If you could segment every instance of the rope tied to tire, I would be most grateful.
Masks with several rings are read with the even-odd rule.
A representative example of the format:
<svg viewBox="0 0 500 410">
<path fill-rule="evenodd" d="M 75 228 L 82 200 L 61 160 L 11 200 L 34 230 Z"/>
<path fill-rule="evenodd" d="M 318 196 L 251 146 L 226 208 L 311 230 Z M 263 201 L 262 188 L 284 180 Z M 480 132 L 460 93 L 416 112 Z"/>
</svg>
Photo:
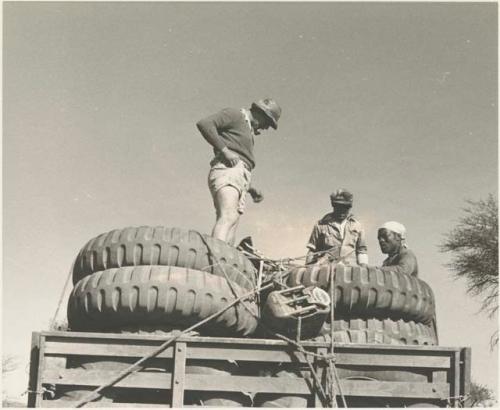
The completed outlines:
<svg viewBox="0 0 500 410">
<path fill-rule="evenodd" d="M 265 289 L 271 286 L 270 284 L 259 289 L 255 289 L 242 295 L 205 319 L 180 332 L 175 336 L 168 339 L 157 348 L 128 367 L 124 369 L 116 376 L 108 382 L 101 385 L 75 404 L 75 408 L 83 407 L 86 404 L 98 398 L 101 394 L 100 392 L 106 388 L 111 386 L 118 382 L 130 374 L 138 370 L 145 361 L 156 356 L 162 352 L 174 342 L 181 337 L 206 323 L 225 312 L 233 306 L 245 299 L 246 299 L 252 296 L 257 292 Z"/>
<path fill-rule="evenodd" d="M 267 331 L 277 337 L 288 342 L 296 347 L 298 351 L 302 353 L 314 379 L 317 387 L 320 391 L 323 399 L 331 407 L 337 407 L 335 391 L 332 384 L 330 389 L 325 390 L 322 385 L 320 378 L 307 356 L 313 352 L 308 352 L 302 345 L 299 340 L 295 341 L 279 333 L 273 331 L 263 324 L 260 325 Z M 333 349 L 334 342 L 333 339 L 333 319 L 332 322 L 331 355 L 314 355 L 325 361 L 328 369 L 333 369 L 334 377 L 329 377 L 337 383 L 339 392 L 342 398 L 344 407 L 347 407 L 345 399 L 340 386 L 340 382 L 335 364 L 335 357 Z M 218 263 L 225 277 L 234 296 L 238 298 L 239 294 L 233 286 L 223 266 L 220 262 L 217 256 L 212 250 L 210 246 L 204 238 L 200 235 L 212 256 Z M 248 312 L 255 316 L 255 314 L 246 304 L 242 299 L 241 303 Z M 331 298 L 331 314 L 333 318 L 333 298 Z M 332 271 L 331 282 L 331 292 L 333 292 L 333 273 Z M 299 323 L 299 330 L 298 334 L 300 339 L 300 320 Z"/>
</svg>

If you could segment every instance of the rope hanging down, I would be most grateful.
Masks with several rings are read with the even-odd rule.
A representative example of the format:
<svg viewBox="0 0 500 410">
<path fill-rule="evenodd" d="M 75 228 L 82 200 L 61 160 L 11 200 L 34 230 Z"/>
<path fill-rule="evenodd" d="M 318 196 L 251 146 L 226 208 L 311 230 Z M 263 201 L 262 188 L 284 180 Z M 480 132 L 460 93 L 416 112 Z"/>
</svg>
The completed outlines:
<svg viewBox="0 0 500 410">
<path fill-rule="evenodd" d="M 295 341 L 271 330 L 261 322 L 261 326 L 269 333 L 295 346 L 298 351 L 302 353 L 314 379 L 317 387 L 320 391 L 323 399 L 325 403 L 329 403 L 331 407 L 337 407 L 335 394 L 330 394 L 325 391 L 321 383 L 320 378 L 307 356 L 314 353 L 308 351 L 301 345 L 299 341 Z M 338 385 L 338 389 L 341 395 L 345 408 L 346 406 L 345 399 L 342 393 L 334 362 L 333 351 L 334 340 L 333 337 L 333 319 L 332 320 L 331 327 L 332 331 L 331 338 L 331 354 L 327 356 L 314 354 L 315 356 L 327 361 L 329 370 L 333 367 Z M 236 298 L 240 297 L 237 291 L 233 286 L 224 268 L 206 240 L 200 235 L 202 240 L 221 269 L 228 283 L 231 290 Z M 258 319 L 258 317 L 248 306 L 242 299 L 241 303 L 246 310 L 252 315 Z M 331 298 L 331 317 L 333 318 L 333 298 Z M 331 293 L 333 293 L 333 273 L 332 271 L 331 284 Z"/>
<path fill-rule="evenodd" d="M 271 286 L 271 284 L 269 284 L 260 289 L 255 289 L 243 295 L 203 320 L 180 332 L 175 336 L 165 341 L 164 343 L 147 355 L 143 357 L 122 371 L 115 377 L 108 382 L 100 386 L 91 392 L 81 400 L 76 403 L 75 407 L 77 408 L 81 407 L 100 396 L 100 392 L 104 389 L 113 385 L 124 378 L 131 373 L 138 370 L 145 361 L 158 355 L 178 339 L 182 336 L 192 331 L 220 315 L 233 306 L 245 299 L 249 298 L 259 291 L 267 288 Z"/>
<path fill-rule="evenodd" d="M 74 405 L 77 408 L 81 407 L 99 397 L 102 390 L 112 386 L 130 374 L 140 369 L 142 364 L 146 361 L 158 355 L 179 338 L 189 333 L 225 312 L 236 304 L 241 303 L 245 309 L 258 319 L 258 315 L 253 312 L 244 301 L 256 295 L 259 297 L 261 291 L 274 286 L 276 277 L 267 282 L 264 286 L 259 286 L 253 290 L 242 295 L 238 294 L 219 260 L 201 234 L 200 236 L 217 263 L 212 266 L 218 265 L 220 266 L 229 286 L 235 297 L 234 301 L 223 307 L 218 311 L 203 320 L 180 332 L 175 336 L 168 339 L 161 345 L 150 353 L 123 370 L 116 376 L 108 382 L 98 387 Z M 268 332 L 294 346 L 299 352 L 303 354 L 304 359 L 310 370 L 316 384 L 321 393 L 323 399 L 333 407 L 336 407 L 336 402 L 335 395 L 325 391 L 321 383 L 321 380 L 309 359 L 308 356 L 316 357 L 322 360 L 326 360 L 330 369 L 333 367 L 335 377 L 345 407 L 345 399 L 340 388 L 340 384 L 334 363 L 333 348 L 333 324 L 332 327 L 331 354 L 326 356 L 317 354 L 307 350 L 298 342 L 278 333 L 274 332 L 265 326 L 261 326 Z M 54 324 L 70 279 L 72 270 L 71 269 L 64 285 L 62 293 L 52 322 L 52 326 Z M 289 270 L 282 271 L 275 275 L 280 279 L 288 274 Z M 261 262 L 258 279 L 259 285 L 262 283 L 262 271 L 263 265 Z M 294 258 L 286 258 L 288 262 L 305 258 L 305 256 Z M 283 259 L 279 265 L 283 269 Z M 332 318 L 333 316 L 333 298 L 332 300 Z M 265 260 L 275 262 L 269 259 L 262 258 Z M 319 254 L 324 252 L 314 252 Z M 332 375 L 329 380 L 333 380 Z M 331 287 L 333 290 L 333 283 Z"/>
</svg>

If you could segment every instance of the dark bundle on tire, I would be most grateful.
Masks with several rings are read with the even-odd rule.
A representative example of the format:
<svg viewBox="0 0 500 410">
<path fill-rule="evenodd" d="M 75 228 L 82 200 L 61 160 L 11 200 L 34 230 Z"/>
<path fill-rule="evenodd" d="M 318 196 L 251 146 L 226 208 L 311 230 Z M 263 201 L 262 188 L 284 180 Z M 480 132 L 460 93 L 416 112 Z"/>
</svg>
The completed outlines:
<svg viewBox="0 0 500 410">
<path fill-rule="evenodd" d="M 74 284 L 86 276 L 99 271 L 129 266 L 174 266 L 203 271 L 226 278 L 248 290 L 255 288 L 257 271 L 249 260 L 238 250 L 224 242 L 207 235 L 191 230 L 176 228 L 140 226 L 114 230 L 100 235 L 90 240 L 80 251 L 75 261 L 73 269 L 73 280 Z"/>
<path fill-rule="evenodd" d="M 180 329 L 184 329 L 206 318 L 236 299 L 226 279 L 209 273 L 185 268 L 166 266 L 132 266 L 110 269 L 94 273 L 81 279 L 74 288 L 70 296 L 68 306 L 68 321 L 72 330 L 89 331 L 118 330 L 124 327 L 149 325 L 164 326 L 169 325 Z M 255 301 L 246 300 L 246 305 L 250 307 L 252 314 L 240 304 L 233 306 L 200 329 L 207 335 L 217 334 L 245 336 L 251 334 L 257 326 L 258 309 Z M 240 296 L 248 292 L 236 284 L 232 284 L 233 289 Z"/>
</svg>

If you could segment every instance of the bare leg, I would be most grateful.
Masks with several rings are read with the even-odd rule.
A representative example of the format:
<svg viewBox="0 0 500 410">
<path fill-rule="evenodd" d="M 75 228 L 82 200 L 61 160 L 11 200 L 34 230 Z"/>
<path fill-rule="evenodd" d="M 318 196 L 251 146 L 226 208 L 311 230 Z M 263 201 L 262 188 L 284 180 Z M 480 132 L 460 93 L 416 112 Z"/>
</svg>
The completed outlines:
<svg viewBox="0 0 500 410">
<path fill-rule="evenodd" d="M 234 241 L 235 230 L 240 216 L 237 210 L 239 199 L 239 193 L 237 189 L 231 186 L 226 186 L 219 189 L 216 194 L 214 202 L 215 203 L 217 219 L 214 227 L 212 231 L 212 236 L 229 243 L 230 238 Z"/>
<path fill-rule="evenodd" d="M 236 222 L 231 228 L 229 231 L 228 235 L 228 239 L 227 243 L 233 246 L 234 246 L 235 241 L 236 231 L 239 221 L 239 216 Z"/>
</svg>

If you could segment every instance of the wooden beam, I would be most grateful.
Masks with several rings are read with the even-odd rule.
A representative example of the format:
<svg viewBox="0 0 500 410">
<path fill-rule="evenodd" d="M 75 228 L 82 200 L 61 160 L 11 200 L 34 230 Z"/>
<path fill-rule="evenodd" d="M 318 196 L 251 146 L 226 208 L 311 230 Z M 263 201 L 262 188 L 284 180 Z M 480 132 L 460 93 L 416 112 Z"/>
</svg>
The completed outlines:
<svg viewBox="0 0 500 410">
<path fill-rule="evenodd" d="M 300 378 L 235 376 L 218 376 L 194 374 L 187 374 L 185 378 L 184 390 L 213 391 L 241 391 L 243 386 L 244 391 L 268 393 L 311 394 L 310 389 L 306 381 Z M 75 369 L 57 369 L 45 371 L 42 378 L 43 383 L 66 385 L 98 386 L 107 382 L 116 376 L 116 372 L 110 371 Z M 117 387 L 139 388 L 150 389 L 165 389 L 169 390 L 172 385 L 172 378 L 171 374 L 159 372 L 135 372 L 113 385 Z"/>
<path fill-rule="evenodd" d="M 56 332 L 41 332 L 41 335 L 46 336 L 48 340 L 82 338 L 86 340 L 91 339 L 101 339 L 121 341 L 130 340 L 160 342 L 167 340 L 168 337 L 157 335 L 142 335 L 111 333 L 79 332 L 58 331 Z M 420 352 L 424 351 L 437 352 L 455 352 L 461 348 L 455 347 L 447 347 L 422 345 L 418 346 L 412 345 L 388 345 L 380 344 L 376 345 L 335 343 L 335 349 L 350 349 L 363 350 L 410 351 Z M 233 338 L 188 336 L 183 336 L 177 340 L 189 343 L 194 342 L 224 344 L 229 344 L 234 345 L 236 344 L 258 346 L 290 346 L 288 343 L 280 340 L 244 338 Z M 303 346 L 318 347 L 329 347 L 330 344 L 325 342 L 301 342 Z"/>
<path fill-rule="evenodd" d="M 325 361 L 324 361 L 319 358 L 315 358 L 314 363 L 314 367 L 316 371 L 321 382 L 325 381 L 326 375 L 326 365 Z M 325 403 L 320 394 L 320 390 L 316 387 L 316 383 L 314 382 L 315 389 L 314 394 L 314 408 L 322 408 Z M 326 348 L 318 348 L 316 353 L 326 355 L 328 352 Z"/>
<path fill-rule="evenodd" d="M 462 348 L 461 357 L 462 364 L 461 368 L 462 372 L 461 385 L 461 392 L 466 398 L 465 403 L 462 404 L 466 407 L 469 407 L 471 402 L 470 398 L 471 380 L 471 347 Z"/>
<path fill-rule="evenodd" d="M 337 349 L 337 365 L 343 365 L 426 368 L 446 369 L 450 367 L 451 360 L 448 351 L 443 355 L 410 352 L 406 351 L 396 352 L 381 351 L 376 354 L 365 347 L 363 352 L 345 352 Z M 283 349 L 283 346 L 257 346 L 243 345 L 231 347 L 212 344 L 189 343 L 187 359 L 229 360 L 242 361 L 259 361 L 276 363 L 280 362 L 287 363 L 297 362 L 297 358 L 293 358 L 294 349 Z M 70 341 L 46 341 L 46 354 L 73 355 L 81 355 L 121 357 L 143 357 L 156 348 L 158 344 L 126 344 L 116 341 L 109 344 L 104 340 L 91 339 L 87 341 L 80 340 L 76 342 Z M 156 357 L 162 358 L 173 358 L 173 346 L 168 348 Z M 300 357 L 298 361 L 305 364 L 304 358 Z"/>
<path fill-rule="evenodd" d="M 343 394 L 347 396 L 378 397 L 387 397 L 433 399 L 444 399 L 449 397 L 450 389 L 450 385 L 446 383 L 427 383 L 405 382 L 388 382 L 360 380 L 341 380 L 341 386 Z"/>
<path fill-rule="evenodd" d="M 42 378 L 41 376 L 44 369 L 45 359 L 44 354 L 45 356 L 45 338 L 43 335 L 39 335 L 39 339 L 38 343 L 39 347 L 38 362 L 37 376 L 37 380 L 35 388 L 35 397 L 36 395 L 35 403 L 35 407 L 40 407 L 41 402 L 43 398 L 42 389 Z"/>
<path fill-rule="evenodd" d="M 294 349 L 285 350 L 281 347 L 273 347 L 259 346 L 252 348 L 248 345 L 240 348 L 236 347 L 210 346 L 189 345 L 188 359 L 223 360 L 240 360 L 274 362 L 296 362 L 288 351 L 293 353 Z M 130 344 L 119 344 L 115 342 L 107 345 L 106 341 L 80 341 L 76 343 L 69 341 L 59 342 L 49 341 L 46 345 L 46 354 L 73 355 L 105 356 L 112 357 L 143 357 L 155 349 L 158 345 Z M 173 358 L 173 347 L 170 347 L 155 357 L 162 358 Z"/>
<path fill-rule="evenodd" d="M 172 407 L 177 408 L 183 407 L 184 399 L 185 378 L 186 360 L 187 350 L 185 342 L 176 342 L 175 347 L 174 368 L 172 378 L 172 382 L 171 386 L 172 390 Z"/>
<path fill-rule="evenodd" d="M 418 355 L 410 355 L 406 352 L 392 353 L 351 353 L 347 353 L 336 350 L 336 365 L 376 366 L 379 367 L 427 368 L 446 369 L 450 368 L 450 359 L 449 355 L 443 356 L 423 355 L 421 351 Z"/>
<path fill-rule="evenodd" d="M 93 386 L 97 387 L 110 381 L 117 375 L 118 371 L 90 370 L 79 369 L 48 369 L 44 371 L 41 378 L 43 383 L 51 384 L 70 385 Z M 135 372 L 130 374 L 113 386 L 118 387 L 141 388 L 150 389 L 163 389 L 170 390 L 172 379 L 171 374 L 159 372 Z"/>
<path fill-rule="evenodd" d="M 85 408 L 89 407 L 90 408 L 169 408 L 172 406 L 168 403 L 163 404 L 151 403 L 118 403 L 108 402 L 104 403 L 100 402 L 92 402 L 85 404 Z M 76 401 L 50 400 L 43 400 L 41 407 L 46 408 L 74 408 L 78 402 Z M 187 405 L 183 407 L 191 408 L 195 407 L 199 408 L 201 406 L 193 405 Z M 212 406 L 203 406 L 206 407 L 214 407 Z"/>
<path fill-rule="evenodd" d="M 461 368 L 460 363 L 460 351 L 455 351 L 453 355 L 453 380 L 451 386 L 451 388 L 452 404 L 453 407 L 460 407 L 460 401 L 458 398 L 460 395 L 460 382 L 461 376 L 460 372 Z"/>
<path fill-rule="evenodd" d="M 37 395 L 36 393 L 38 384 L 39 372 L 38 373 L 39 365 L 39 354 L 40 344 L 39 346 L 40 332 L 33 332 L 32 335 L 30 353 L 30 370 L 29 374 L 28 395 L 28 402 L 27 407 L 31 408 L 36 407 L 37 403 Z"/>
</svg>

